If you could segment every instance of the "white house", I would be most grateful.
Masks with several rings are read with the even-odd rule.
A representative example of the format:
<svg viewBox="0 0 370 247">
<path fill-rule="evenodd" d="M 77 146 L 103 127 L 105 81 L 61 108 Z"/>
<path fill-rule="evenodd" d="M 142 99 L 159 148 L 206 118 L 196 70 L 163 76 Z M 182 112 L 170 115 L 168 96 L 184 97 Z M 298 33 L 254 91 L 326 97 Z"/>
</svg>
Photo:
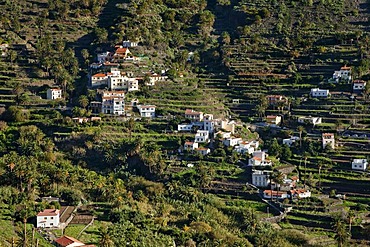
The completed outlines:
<svg viewBox="0 0 370 247">
<path fill-rule="evenodd" d="M 364 90 L 366 86 L 366 82 L 362 80 L 355 80 L 353 83 L 353 91 L 356 92 L 360 92 Z"/>
<path fill-rule="evenodd" d="M 186 141 L 188 142 L 185 142 L 184 146 L 184 150 L 188 151 L 192 151 L 198 148 L 199 146 L 200 145 L 196 142 L 192 142 Z"/>
<path fill-rule="evenodd" d="M 254 141 L 248 142 L 245 141 L 239 142 L 239 144 L 234 147 L 234 149 L 237 153 L 246 154 L 253 154 L 253 153 L 259 146 L 259 142 L 255 140 Z"/>
<path fill-rule="evenodd" d="M 49 88 L 47 91 L 47 99 L 54 100 L 62 98 L 62 90 L 59 88 Z"/>
<path fill-rule="evenodd" d="M 249 159 L 248 164 L 250 166 L 271 166 L 272 164 L 271 160 L 267 159 L 268 155 L 267 156 L 266 152 L 259 150 L 253 152 L 253 157 Z"/>
<path fill-rule="evenodd" d="M 285 144 L 289 146 L 290 148 L 297 140 L 298 142 L 299 138 L 300 137 L 292 136 L 289 138 L 283 139 L 283 144 Z"/>
<path fill-rule="evenodd" d="M 221 120 L 222 121 L 218 121 L 218 123 L 216 123 L 220 128 L 224 130 L 232 133 L 233 135 L 235 132 L 235 121 Z"/>
<path fill-rule="evenodd" d="M 205 130 L 198 130 L 195 136 L 195 142 L 202 143 L 210 142 L 209 141 L 209 132 Z"/>
<path fill-rule="evenodd" d="M 122 46 L 126 48 L 136 47 L 138 46 L 138 42 L 133 42 L 129 40 L 126 40 L 122 42 Z"/>
<path fill-rule="evenodd" d="M 275 125 L 279 125 L 281 123 L 282 119 L 282 117 L 281 116 L 269 115 L 267 116 L 266 117 L 266 121 L 268 124 Z"/>
<path fill-rule="evenodd" d="M 60 215 L 60 211 L 57 209 L 46 209 L 43 211 L 38 213 L 36 217 L 36 227 L 39 228 L 51 228 L 58 227 L 60 222 L 59 219 Z"/>
<path fill-rule="evenodd" d="M 355 170 L 360 170 L 365 171 L 367 169 L 368 163 L 367 159 L 354 159 L 352 162 L 352 169 Z"/>
<path fill-rule="evenodd" d="M 345 80 L 350 82 L 352 78 L 351 75 L 351 67 L 350 67 L 345 66 L 341 67 L 339 71 L 335 71 L 333 74 L 333 79 L 337 82 L 339 82 L 341 80 Z"/>
<path fill-rule="evenodd" d="M 285 102 L 287 101 L 286 97 L 285 97 L 281 95 L 270 95 L 266 96 L 266 98 L 267 100 L 269 105 L 276 105 L 280 102 Z"/>
<path fill-rule="evenodd" d="M 258 187 L 266 187 L 269 185 L 270 181 L 270 174 L 272 171 L 253 170 L 252 170 L 252 184 Z"/>
<path fill-rule="evenodd" d="M 328 144 L 333 150 L 335 147 L 335 135 L 332 133 L 322 133 L 322 144 L 323 150 Z"/>
<path fill-rule="evenodd" d="M 103 96 L 102 99 L 102 105 L 101 107 L 102 113 L 106 114 L 119 115 L 123 115 L 124 113 L 124 97 L 114 96 Z"/>
<path fill-rule="evenodd" d="M 278 199 L 284 199 L 289 197 L 288 192 L 284 191 L 278 191 L 268 190 L 264 190 L 263 192 L 263 196 L 265 199 L 269 199 L 273 198 Z"/>
<path fill-rule="evenodd" d="M 313 124 L 314 126 L 318 124 L 321 124 L 322 122 L 322 118 L 320 117 L 314 117 L 308 116 L 310 117 L 303 116 L 302 117 L 298 117 L 297 122 L 303 124 Z"/>
<path fill-rule="evenodd" d="M 137 107 L 139 111 L 141 117 L 154 118 L 155 116 L 155 114 L 156 106 L 152 105 L 137 105 Z"/>
<path fill-rule="evenodd" d="M 110 91 L 108 90 L 99 90 L 98 88 L 97 93 L 99 94 L 103 97 L 121 97 L 125 98 L 125 91 L 119 90 Z"/>
<path fill-rule="evenodd" d="M 127 59 L 132 58 L 133 58 L 131 54 L 131 53 L 127 47 L 120 46 L 116 46 L 116 50 L 112 57 L 112 62 L 117 63 L 124 63 Z"/>
<path fill-rule="evenodd" d="M 288 191 L 294 189 L 296 186 L 296 180 L 295 180 L 288 178 L 284 178 L 281 184 L 277 184 L 273 182 L 271 186 L 273 190 L 274 189 L 280 188 L 277 190 L 284 191 Z"/>
<path fill-rule="evenodd" d="M 90 81 L 91 87 L 95 87 L 106 86 L 108 85 L 108 75 L 104 73 L 99 73 L 91 76 L 91 80 Z"/>
<path fill-rule="evenodd" d="M 205 148 L 201 147 L 200 148 L 196 148 L 195 151 L 204 156 L 205 156 L 210 153 L 210 149 L 209 148 Z"/>
<path fill-rule="evenodd" d="M 118 75 L 113 75 L 108 77 L 108 88 L 112 90 L 120 90 L 135 91 L 139 90 L 138 81 L 136 78 L 131 78 L 126 76 Z"/>
<path fill-rule="evenodd" d="M 289 197 L 293 199 L 296 198 L 300 199 L 304 198 L 308 198 L 311 197 L 311 192 L 309 190 L 303 189 L 293 189 L 295 190 L 290 190 Z"/>
<path fill-rule="evenodd" d="M 178 131 L 184 131 L 188 132 L 193 130 L 192 129 L 194 125 L 193 123 L 189 124 L 185 124 L 185 123 L 183 124 L 178 124 Z"/>
<path fill-rule="evenodd" d="M 203 112 L 198 112 L 190 109 L 186 109 L 185 112 L 185 118 L 187 118 L 193 121 L 202 121 L 203 119 Z"/>
<path fill-rule="evenodd" d="M 312 97 L 316 97 L 327 98 L 330 94 L 329 90 L 325 89 L 314 88 L 312 89 L 311 90 L 310 94 Z"/>
<path fill-rule="evenodd" d="M 159 82 L 166 81 L 168 78 L 168 76 L 166 76 L 155 74 L 151 74 L 149 77 L 149 82 L 146 83 L 147 86 L 153 86 L 157 83 L 155 82 Z"/>
<path fill-rule="evenodd" d="M 217 137 L 221 139 L 231 138 L 231 132 L 227 132 L 219 131 L 218 132 L 214 134 L 215 139 Z"/>
<path fill-rule="evenodd" d="M 242 138 L 238 138 L 232 137 L 230 138 L 226 138 L 228 139 L 223 140 L 223 144 L 228 147 L 232 146 L 231 147 L 238 145 L 242 140 Z"/>
</svg>

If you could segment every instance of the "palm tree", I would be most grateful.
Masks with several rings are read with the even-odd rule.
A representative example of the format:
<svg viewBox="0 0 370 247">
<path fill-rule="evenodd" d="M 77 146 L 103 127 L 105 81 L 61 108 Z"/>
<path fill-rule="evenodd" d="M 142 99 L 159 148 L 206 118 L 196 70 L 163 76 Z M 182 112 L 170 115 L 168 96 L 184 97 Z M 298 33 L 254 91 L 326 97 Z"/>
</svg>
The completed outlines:
<svg viewBox="0 0 370 247">
<path fill-rule="evenodd" d="M 319 191 L 321 187 L 321 172 L 324 167 L 325 167 L 325 163 L 321 160 L 319 160 L 317 165 L 318 165 L 319 182 Z"/>
<path fill-rule="evenodd" d="M 100 238 L 99 242 L 99 246 L 104 247 L 110 247 L 114 246 L 114 243 L 111 237 L 110 232 L 107 227 L 108 226 L 103 225 L 99 230 L 99 234 Z"/>
<path fill-rule="evenodd" d="M 298 129 L 300 141 L 300 148 L 302 148 L 302 134 L 305 129 L 303 126 L 298 126 L 297 131 Z"/>
<path fill-rule="evenodd" d="M 337 239 L 338 245 L 340 247 L 342 247 L 346 242 L 350 236 L 350 235 L 346 228 L 345 224 L 342 219 L 338 218 L 336 218 L 333 224 L 333 227 L 336 234 L 335 237 L 336 241 Z"/>
<path fill-rule="evenodd" d="M 277 199 L 278 197 L 278 193 L 280 189 L 280 186 L 283 184 L 284 180 L 284 174 L 282 172 L 278 171 L 277 172 L 273 172 L 273 176 L 272 180 L 275 184 L 277 191 Z"/>
<path fill-rule="evenodd" d="M 131 141 L 132 135 L 132 133 L 135 129 L 136 124 L 134 119 L 132 118 L 131 118 L 126 122 L 126 126 L 128 130 L 129 134 L 129 138 Z"/>
<path fill-rule="evenodd" d="M 351 233 L 352 225 L 353 220 L 356 218 L 356 215 L 354 211 L 353 210 L 349 210 L 347 214 L 347 216 L 349 223 L 349 233 Z"/>
<path fill-rule="evenodd" d="M 79 104 L 81 107 L 86 109 L 86 108 L 89 104 L 89 100 L 87 96 L 85 95 L 81 95 L 78 100 Z"/>
<path fill-rule="evenodd" d="M 308 152 L 304 152 L 303 157 L 304 155 L 304 168 L 305 166 L 304 175 L 304 187 L 306 187 L 306 170 L 307 160 L 309 156 L 309 153 Z"/>
</svg>

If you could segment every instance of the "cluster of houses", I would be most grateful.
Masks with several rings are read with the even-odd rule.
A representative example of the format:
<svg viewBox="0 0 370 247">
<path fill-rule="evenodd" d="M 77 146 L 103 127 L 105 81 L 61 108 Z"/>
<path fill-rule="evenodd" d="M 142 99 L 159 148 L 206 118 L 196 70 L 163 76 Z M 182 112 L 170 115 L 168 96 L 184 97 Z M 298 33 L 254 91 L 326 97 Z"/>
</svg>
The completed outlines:
<svg viewBox="0 0 370 247">
<path fill-rule="evenodd" d="M 230 132 L 223 132 L 221 136 L 221 139 L 223 139 L 223 144 L 227 147 L 233 147 L 236 152 L 242 154 L 251 154 L 256 150 L 257 150 L 259 146 L 259 142 L 258 140 L 248 141 L 242 139 L 244 138 L 237 137 L 233 137 Z"/>
<path fill-rule="evenodd" d="M 90 72 L 89 79 L 89 87 L 97 91 L 97 96 L 95 101 L 90 102 L 89 108 L 94 114 L 122 115 L 126 114 L 127 108 L 134 106 L 138 111 L 141 117 L 154 118 L 156 106 L 152 105 L 125 105 L 125 96 L 128 92 L 139 91 L 139 81 L 145 81 L 145 84 L 149 86 L 153 86 L 158 82 L 167 80 L 168 76 L 149 73 L 144 76 L 138 77 L 134 77 L 132 73 L 121 72 L 118 68 L 123 62 L 132 62 L 140 59 L 134 56 L 133 56 L 129 48 L 138 46 L 138 42 L 127 41 L 123 41 L 121 45 L 117 45 L 114 52 L 105 52 L 97 55 L 97 63 L 93 63 L 90 67 L 91 71 L 100 71 L 94 74 Z M 62 99 L 62 90 L 58 87 L 52 87 L 47 90 L 47 99 L 52 100 Z M 80 119 L 77 121 L 86 121 Z"/>
<path fill-rule="evenodd" d="M 94 113 L 98 114 L 100 113 L 112 115 L 125 115 L 127 108 L 136 108 L 141 116 L 139 117 L 150 118 L 155 118 L 156 106 L 152 105 L 139 105 L 137 100 L 133 100 L 130 104 L 126 106 L 125 102 L 125 98 L 126 92 L 121 90 L 112 90 L 98 89 L 97 94 L 96 101 L 90 102 L 90 110 Z"/>
<path fill-rule="evenodd" d="M 311 197 L 311 193 L 310 190 L 306 189 L 293 189 L 291 190 L 286 191 L 280 190 L 264 190 L 263 193 L 263 197 L 266 199 L 300 199 L 307 198 Z"/>
<path fill-rule="evenodd" d="M 267 152 L 258 150 L 258 151 L 253 152 L 253 157 L 249 159 L 248 165 L 252 167 L 252 184 L 256 186 L 261 188 L 265 188 L 270 187 L 270 190 L 263 190 L 263 196 L 265 199 L 269 199 L 273 198 L 278 199 L 283 199 L 287 198 L 294 199 L 298 198 L 299 199 L 304 198 L 311 197 L 311 191 L 304 189 L 298 189 L 297 186 L 298 181 L 299 181 L 297 176 L 293 176 L 289 178 L 285 173 L 281 184 L 275 183 L 271 178 L 273 171 L 271 170 L 267 170 L 266 167 L 272 167 L 272 162 L 268 158 Z"/>
<path fill-rule="evenodd" d="M 197 152 L 202 155 L 206 155 L 210 153 L 210 148 L 202 147 L 198 144 L 205 144 L 209 143 L 213 135 L 217 135 L 223 133 L 230 137 L 235 131 L 235 122 L 226 120 L 218 119 L 214 119 L 213 114 L 205 114 L 202 112 L 195 111 L 191 109 L 186 109 L 184 114 L 186 119 L 187 119 L 191 122 L 178 124 L 178 131 L 183 132 L 196 132 L 193 141 L 189 141 L 185 142 L 183 149 L 189 152 Z M 215 130 L 220 130 L 224 130 L 218 132 L 215 134 Z"/>
<path fill-rule="evenodd" d="M 336 145 L 335 144 L 335 137 L 334 133 L 322 133 L 322 145 L 323 149 L 327 147 L 328 146 L 332 148 L 333 149 L 335 149 Z M 351 164 L 352 166 L 350 167 L 354 170 L 366 171 L 368 166 L 368 162 L 367 159 L 353 159 L 352 163 Z"/>
<path fill-rule="evenodd" d="M 342 66 L 339 71 L 334 71 L 332 78 L 333 81 L 337 83 L 341 82 L 345 82 L 350 83 L 352 80 L 352 72 L 351 67 L 346 66 Z"/>
<path fill-rule="evenodd" d="M 57 229 L 61 227 L 60 220 L 60 210 L 58 209 L 45 209 L 37 214 L 36 217 L 36 227 L 42 229 Z M 95 247 L 95 245 L 87 245 L 80 241 L 74 238 L 67 236 L 63 236 L 54 240 L 54 244 L 58 247 Z"/>
</svg>

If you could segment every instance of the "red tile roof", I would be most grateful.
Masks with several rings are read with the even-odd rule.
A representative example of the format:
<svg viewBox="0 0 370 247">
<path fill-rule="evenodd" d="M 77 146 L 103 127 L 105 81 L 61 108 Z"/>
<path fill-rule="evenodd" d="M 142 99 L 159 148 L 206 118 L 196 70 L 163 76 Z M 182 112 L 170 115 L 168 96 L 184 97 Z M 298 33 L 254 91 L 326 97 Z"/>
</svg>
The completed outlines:
<svg viewBox="0 0 370 247">
<path fill-rule="evenodd" d="M 294 181 L 297 181 L 299 178 L 296 176 L 294 176 L 290 178 Z"/>
<path fill-rule="evenodd" d="M 322 136 L 327 136 L 331 137 L 335 135 L 332 133 L 323 133 Z"/>
<path fill-rule="evenodd" d="M 267 98 L 280 98 L 284 96 L 281 95 L 268 95 Z"/>
<path fill-rule="evenodd" d="M 305 189 L 293 189 L 295 190 L 291 190 L 289 191 L 293 194 L 302 194 L 307 192 L 307 190 Z"/>
<path fill-rule="evenodd" d="M 185 112 L 186 115 L 199 115 L 203 113 L 201 112 L 197 112 L 193 110 L 189 109 L 186 109 Z"/>
<path fill-rule="evenodd" d="M 342 69 L 340 70 L 351 70 L 351 67 L 344 66 L 340 68 Z"/>
<path fill-rule="evenodd" d="M 106 74 L 100 73 L 96 74 L 91 77 L 106 77 Z"/>
<path fill-rule="evenodd" d="M 362 80 L 356 80 L 352 83 L 361 84 L 366 84 L 366 82 Z"/>
<path fill-rule="evenodd" d="M 61 246 L 65 247 L 74 243 L 76 243 L 85 244 L 80 241 L 72 237 L 67 236 L 63 236 L 55 240 L 56 243 Z"/>
<path fill-rule="evenodd" d="M 57 216 L 59 214 L 59 210 L 57 209 L 46 209 L 43 211 L 38 213 L 37 216 Z"/>
<path fill-rule="evenodd" d="M 117 54 L 125 54 L 129 52 L 128 48 L 118 48 L 116 51 Z"/>
<path fill-rule="evenodd" d="M 278 191 L 264 190 L 264 194 L 270 195 L 273 194 L 274 196 L 278 195 L 282 196 L 280 195 L 288 194 L 286 192 L 282 191 Z"/>
</svg>

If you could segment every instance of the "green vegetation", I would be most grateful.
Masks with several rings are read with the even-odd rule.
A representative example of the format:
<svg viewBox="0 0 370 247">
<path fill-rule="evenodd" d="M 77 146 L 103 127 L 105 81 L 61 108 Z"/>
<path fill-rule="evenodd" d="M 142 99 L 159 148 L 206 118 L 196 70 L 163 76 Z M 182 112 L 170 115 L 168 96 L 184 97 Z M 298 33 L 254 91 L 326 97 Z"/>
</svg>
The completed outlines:
<svg viewBox="0 0 370 247">
<path fill-rule="evenodd" d="M 368 173 L 351 171 L 350 164 L 353 158 L 370 158 L 369 78 L 369 1 L 319 0 L 242 0 L 238 1 L 220 0 L 142 0 L 132 1 L 110 0 L 77 1 L 55 0 L 11 1 L 0 2 L 0 44 L 8 44 L 0 60 L 0 246 L 12 246 L 13 239 L 18 246 L 51 246 L 46 236 L 34 231 L 35 214 L 44 209 L 61 205 L 43 202 L 41 196 L 59 196 L 62 205 L 77 206 L 76 216 L 94 216 L 94 222 L 86 230 L 87 222 L 70 223 L 64 230 L 51 230 L 58 237 L 65 234 L 98 246 L 168 246 L 247 246 L 365 246 L 369 244 L 369 224 L 361 222 L 368 217 L 370 198 L 370 178 Z M 185 108 L 212 114 L 218 118 L 230 118 L 240 123 L 234 135 L 249 140 L 259 139 L 262 149 L 268 149 L 275 170 L 293 166 L 299 178 L 298 187 L 309 187 L 313 195 L 310 199 L 274 202 L 277 207 L 292 207 L 292 211 L 277 224 L 270 223 L 270 216 L 279 216 L 278 212 L 260 198 L 255 189 L 245 184 L 250 181 L 251 170 L 244 166 L 250 157 L 225 147 L 217 137 L 209 144 L 200 144 L 211 148 L 212 153 L 206 156 L 181 150 L 185 141 L 193 141 L 194 133 L 177 133 L 177 124 L 188 121 L 183 116 Z M 94 70 L 89 67 L 98 53 L 110 51 L 124 40 L 139 42 L 139 47 L 129 48 L 139 61 L 120 64 L 120 70 L 142 78 L 139 91 L 127 93 L 125 100 L 129 117 L 101 115 L 102 121 L 78 123 L 72 118 L 97 116 L 89 107 L 98 94 L 88 87 L 87 79 Z M 352 92 L 352 85 L 343 80 L 336 83 L 331 79 L 334 71 L 345 65 L 351 66 L 353 79 L 365 80 L 368 86 L 361 92 Z M 137 98 L 140 103 L 156 105 L 158 118 L 141 120 L 128 103 Z M 265 126 L 250 130 L 267 115 L 282 115 L 281 129 Z M 150 72 L 161 74 L 163 69 L 170 79 L 151 87 L 144 85 Z M 335 133 L 336 148 L 322 148 L 321 132 Z M 309 96 L 310 88 L 328 88 L 332 95 L 324 100 Z M 60 100 L 46 100 L 46 90 L 52 86 L 58 86 L 64 91 Z M 297 123 L 297 117 L 322 117 L 322 124 Z M 266 95 L 282 95 L 286 100 L 270 105 Z M 283 173 L 275 171 L 271 177 L 275 184 L 282 185 Z M 300 139 L 290 146 L 280 144 L 292 135 Z"/>
</svg>

